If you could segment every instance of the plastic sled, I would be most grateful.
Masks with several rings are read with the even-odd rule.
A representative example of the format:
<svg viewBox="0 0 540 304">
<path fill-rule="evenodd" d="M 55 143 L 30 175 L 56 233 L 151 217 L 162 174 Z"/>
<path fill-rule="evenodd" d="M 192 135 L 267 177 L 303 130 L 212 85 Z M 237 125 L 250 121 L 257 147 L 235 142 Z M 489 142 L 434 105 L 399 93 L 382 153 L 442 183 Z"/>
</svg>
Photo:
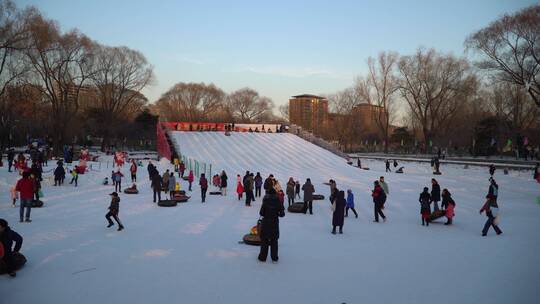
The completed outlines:
<svg viewBox="0 0 540 304">
<path fill-rule="evenodd" d="M 161 207 L 175 207 L 177 206 L 177 202 L 173 200 L 163 200 L 156 203 Z"/>
<path fill-rule="evenodd" d="M 218 191 L 213 191 L 209 192 L 209 195 L 222 195 L 222 192 Z"/>
<path fill-rule="evenodd" d="M 433 172 L 434 175 L 442 175 L 442 173 L 440 172 Z"/>
<path fill-rule="evenodd" d="M 302 202 L 296 202 L 292 204 L 287 208 L 288 212 L 295 213 L 302 213 L 304 212 L 304 208 L 305 204 Z"/>
<path fill-rule="evenodd" d="M 15 266 L 15 271 L 18 270 L 24 266 L 27 261 L 26 257 L 22 254 L 18 252 L 14 252 L 12 253 Z M 2 274 L 6 274 L 6 266 L 3 260 L 4 259 L 0 259 L 0 275 Z"/>
<path fill-rule="evenodd" d="M 32 208 L 39 208 L 43 207 L 44 204 L 43 201 L 39 200 L 32 200 Z"/>
<path fill-rule="evenodd" d="M 446 215 L 445 211 L 441 210 L 438 210 L 434 211 L 434 212 L 430 214 L 429 220 L 432 221 L 442 217 Z"/>
<path fill-rule="evenodd" d="M 323 200 L 325 199 L 324 195 L 317 194 L 313 194 L 313 200 Z"/>
<path fill-rule="evenodd" d="M 185 195 L 180 194 L 176 194 L 171 196 L 171 200 L 173 200 L 178 203 L 186 202 L 188 201 L 190 197 Z"/>
<path fill-rule="evenodd" d="M 129 194 L 137 194 L 139 193 L 137 189 L 135 188 L 128 188 L 124 190 L 124 193 Z"/>
<path fill-rule="evenodd" d="M 261 242 L 260 238 L 258 235 L 252 234 L 245 234 L 243 238 L 243 243 L 250 245 L 259 246 L 260 246 Z"/>
</svg>

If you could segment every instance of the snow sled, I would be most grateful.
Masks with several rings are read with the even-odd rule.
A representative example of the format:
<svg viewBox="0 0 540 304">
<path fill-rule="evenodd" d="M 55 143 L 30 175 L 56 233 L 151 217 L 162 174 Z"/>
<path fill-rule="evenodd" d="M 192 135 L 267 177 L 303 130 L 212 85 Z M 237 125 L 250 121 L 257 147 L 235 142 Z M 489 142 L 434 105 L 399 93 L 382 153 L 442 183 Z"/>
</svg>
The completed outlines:
<svg viewBox="0 0 540 304">
<path fill-rule="evenodd" d="M 442 217 L 446 215 L 445 211 L 441 210 L 438 210 L 434 211 L 434 212 L 430 214 L 429 220 L 432 221 Z"/>
<path fill-rule="evenodd" d="M 288 212 L 295 213 L 303 213 L 304 211 L 304 206 L 305 206 L 304 202 L 296 202 L 292 204 L 287 208 Z"/>
<path fill-rule="evenodd" d="M 171 193 L 171 200 L 174 200 L 176 202 L 186 202 L 188 201 L 190 197 L 185 195 L 185 194 L 186 193 L 182 194 L 178 192 L 173 191 L 173 193 Z"/>
<path fill-rule="evenodd" d="M 403 173 L 403 168 L 405 167 L 400 167 L 399 169 L 394 172 L 399 174 Z"/>
<path fill-rule="evenodd" d="M 181 178 L 185 181 L 188 181 L 189 179 L 189 177 L 188 176 L 184 176 Z"/>
<path fill-rule="evenodd" d="M 434 175 L 442 175 L 442 173 L 440 172 L 433 172 Z"/>
<path fill-rule="evenodd" d="M 317 194 L 313 194 L 313 200 L 323 200 L 325 199 L 324 195 Z"/>
<path fill-rule="evenodd" d="M 222 195 L 222 192 L 218 191 L 213 191 L 209 192 L 209 195 Z"/>
<path fill-rule="evenodd" d="M 159 207 L 176 207 L 177 205 L 177 201 L 173 200 L 162 200 L 157 203 Z"/>
<path fill-rule="evenodd" d="M 250 245 L 259 246 L 260 246 L 261 242 L 259 235 L 255 234 L 245 234 L 243 238 L 243 243 Z"/>
<path fill-rule="evenodd" d="M 32 200 L 32 208 L 39 208 L 43 207 L 44 204 L 43 201 L 39 200 Z"/>
<path fill-rule="evenodd" d="M 129 194 L 137 194 L 139 193 L 137 189 L 138 188 L 128 187 L 130 188 L 126 188 L 124 191 L 124 193 Z"/>
<path fill-rule="evenodd" d="M 27 261 L 26 257 L 22 254 L 18 252 L 14 252 L 12 253 L 13 257 L 13 260 L 15 265 L 14 270 L 18 270 L 24 266 Z M 0 259 L 0 275 L 2 274 L 6 274 L 6 266 L 4 261 L 2 260 L 4 259 Z"/>
<path fill-rule="evenodd" d="M 348 166 L 349 165 L 353 165 L 353 162 L 351 161 L 347 161 Z"/>
<path fill-rule="evenodd" d="M 368 167 L 363 167 L 359 169 L 367 170 L 370 170 L 370 168 Z"/>
</svg>

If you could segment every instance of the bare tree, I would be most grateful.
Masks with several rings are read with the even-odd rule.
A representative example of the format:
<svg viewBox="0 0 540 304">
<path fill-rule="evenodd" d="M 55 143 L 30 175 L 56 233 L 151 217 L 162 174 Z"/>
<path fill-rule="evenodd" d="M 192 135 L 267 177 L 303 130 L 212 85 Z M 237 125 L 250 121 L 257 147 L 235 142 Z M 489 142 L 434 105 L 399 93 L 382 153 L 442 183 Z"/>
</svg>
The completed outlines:
<svg viewBox="0 0 540 304">
<path fill-rule="evenodd" d="M 255 90 L 248 88 L 243 88 L 231 93 L 228 97 L 228 104 L 234 116 L 241 122 L 255 122 L 257 121 L 266 114 L 271 111 L 274 105 L 270 98 L 261 96 Z"/>
<path fill-rule="evenodd" d="M 126 47 L 118 47 L 96 46 L 95 51 L 95 58 L 90 82 L 96 90 L 98 102 L 92 106 L 96 109 L 95 113 L 99 114 L 104 125 L 101 129 L 103 138 L 102 145 L 103 150 L 108 143 L 111 135 L 111 125 L 120 117 L 125 115 L 127 111 L 138 111 L 147 101 L 145 97 L 141 94 L 142 90 L 149 85 L 153 77 L 153 68 L 147 61 L 143 54 L 135 50 L 132 50 Z"/>
<path fill-rule="evenodd" d="M 65 33 L 61 33 L 56 23 L 37 14 L 30 19 L 29 30 L 30 47 L 25 52 L 27 59 L 30 63 L 33 75 L 32 80 L 33 84 L 40 89 L 51 107 L 51 124 L 52 136 L 55 152 L 60 151 L 62 145 L 66 140 L 66 132 L 71 122 L 79 111 L 79 98 L 92 71 L 92 64 L 94 43 L 84 35 L 75 30 Z"/>
<path fill-rule="evenodd" d="M 281 116 L 285 121 L 289 121 L 289 105 L 287 104 L 282 104 L 284 105 L 280 105 L 278 109 Z"/>
<path fill-rule="evenodd" d="M 469 73 L 469 64 L 463 59 L 458 59 L 450 55 L 442 55 L 432 49 L 428 50 L 418 49 L 415 55 L 401 57 L 399 64 L 399 69 L 401 80 L 399 89 L 402 96 L 407 103 L 414 118 L 421 127 L 426 147 L 431 140 L 439 135 L 440 130 L 448 125 L 465 98 L 470 93 L 471 87 L 476 81 L 475 75 Z"/>
<path fill-rule="evenodd" d="M 512 15 L 506 14 L 486 27 L 468 37 L 465 43 L 468 48 L 472 48 L 487 57 L 485 60 L 479 62 L 480 68 L 494 72 L 499 80 L 523 86 L 539 108 L 540 106 L 540 48 L 539 44 L 540 38 L 540 5 L 533 5 Z"/>
<path fill-rule="evenodd" d="M 393 52 L 381 52 L 376 60 L 369 56 L 368 62 L 368 75 L 364 78 L 358 78 L 356 82 L 356 89 L 363 102 L 379 107 L 377 111 L 371 111 L 374 116 L 374 121 L 381 133 L 384 141 L 384 152 L 388 153 L 388 148 L 390 136 L 389 132 L 390 128 L 390 124 L 393 118 L 396 98 L 394 98 L 394 94 L 398 88 L 399 83 L 394 73 L 399 59 L 398 54 Z"/>
<path fill-rule="evenodd" d="M 163 94 L 156 104 L 156 107 L 160 116 L 172 121 L 209 121 L 222 110 L 225 94 L 221 89 L 212 84 L 207 85 L 203 83 L 177 83 L 176 85 Z"/>
</svg>

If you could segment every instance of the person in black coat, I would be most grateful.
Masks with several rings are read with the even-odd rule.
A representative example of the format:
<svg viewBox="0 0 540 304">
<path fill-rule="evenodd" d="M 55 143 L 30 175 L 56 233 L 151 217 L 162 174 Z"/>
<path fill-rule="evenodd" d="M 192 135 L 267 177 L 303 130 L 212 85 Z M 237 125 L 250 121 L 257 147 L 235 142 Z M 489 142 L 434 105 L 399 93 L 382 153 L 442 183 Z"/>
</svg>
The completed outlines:
<svg viewBox="0 0 540 304">
<path fill-rule="evenodd" d="M 333 211 L 332 226 L 333 224 L 332 234 L 336 234 L 336 227 L 339 227 L 339 233 L 341 234 L 343 233 L 344 215 L 346 202 L 345 199 L 344 191 L 335 190 L 338 191 L 333 203 Z"/>
<path fill-rule="evenodd" d="M 227 182 L 228 178 L 224 170 L 223 170 L 220 177 L 220 190 L 222 193 L 222 195 L 226 195 L 227 186 Z"/>
<path fill-rule="evenodd" d="M 7 154 L 8 166 L 8 172 L 12 172 L 11 167 L 12 167 L 15 155 L 14 149 L 12 148 L 10 148 Z"/>
<path fill-rule="evenodd" d="M 19 252 L 22 246 L 23 239 L 18 233 L 14 231 L 9 227 L 8 222 L 4 219 L 0 219 L 0 241 L 4 249 L 4 255 L 2 258 L 6 266 L 6 272 L 12 277 L 16 276 L 15 268 L 16 266 L 13 255 L 13 252 Z M 13 248 L 13 243 L 16 245 Z"/>
<path fill-rule="evenodd" d="M 489 167 L 489 173 L 492 177 L 493 176 L 496 170 L 496 168 L 492 163 Z"/>
<path fill-rule="evenodd" d="M 537 180 L 540 173 L 540 163 L 537 163 L 534 169 L 533 174 L 533 179 Z"/>
<path fill-rule="evenodd" d="M 265 193 L 269 193 L 267 192 L 271 189 L 274 189 L 274 177 L 271 173 L 268 178 L 265 179 L 263 187 L 265 189 Z"/>
<path fill-rule="evenodd" d="M 440 196 L 441 191 L 440 186 L 437 181 L 436 179 L 432 179 L 431 202 L 432 201 L 434 204 L 434 211 L 440 210 L 439 209 L 438 203 L 441 199 L 441 194 Z"/>
<path fill-rule="evenodd" d="M 54 186 L 59 186 L 63 184 L 63 181 L 65 177 L 65 170 L 63 167 L 63 166 L 62 162 L 59 162 L 57 167 L 54 172 L 54 178 L 55 182 Z"/>
<path fill-rule="evenodd" d="M 105 217 L 107 218 L 108 224 L 107 228 L 108 228 L 114 225 L 113 221 L 111 219 L 112 216 L 116 221 L 119 226 L 117 230 L 120 231 L 124 229 L 124 227 L 121 222 L 118 216 L 119 214 L 119 205 L 120 199 L 117 192 L 114 192 L 110 194 L 111 198 L 111 202 L 109 208 L 108 207 L 109 210 Z"/>
<path fill-rule="evenodd" d="M 275 190 L 272 188 L 267 191 L 263 199 L 262 205 L 259 213 L 262 218 L 260 237 L 261 241 L 260 252 L 258 257 L 259 261 L 264 262 L 266 261 L 268 253 L 268 248 L 270 245 L 271 255 L 272 262 L 277 262 L 279 258 L 278 253 L 279 225 L 279 217 L 285 217 L 284 206 L 280 202 Z"/>
<path fill-rule="evenodd" d="M 386 172 L 391 172 L 390 165 L 390 161 L 388 160 L 386 160 Z"/>
<path fill-rule="evenodd" d="M 429 191 L 429 188 L 425 187 L 424 187 L 423 191 L 420 195 L 419 197 L 419 201 L 421 206 L 420 212 L 422 217 L 422 225 L 425 226 L 423 225 L 429 226 L 429 218 L 431 213 L 430 206 L 431 200 L 432 202 L 431 196 L 428 191 Z"/>
<path fill-rule="evenodd" d="M 158 199 L 158 202 L 161 201 L 161 192 L 163 185 L 162 178 L 158 173 L 153 175 L 151 179 L 151 184 L 153 191 L 153 202 L 156 203 L 156 195 Z"/>
</svg>

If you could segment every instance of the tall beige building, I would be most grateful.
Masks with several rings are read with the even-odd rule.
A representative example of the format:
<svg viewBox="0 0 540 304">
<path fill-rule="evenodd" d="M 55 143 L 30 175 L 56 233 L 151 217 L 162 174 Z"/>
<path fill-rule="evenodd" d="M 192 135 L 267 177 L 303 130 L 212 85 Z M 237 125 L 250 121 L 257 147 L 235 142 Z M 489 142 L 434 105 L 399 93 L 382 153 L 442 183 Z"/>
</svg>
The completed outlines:
<svg viewBox="0 0 540 304">
<path fill-rule="evenodd" d="M 315 134 L 320 135 L 324 130 L 328 121 L 328 101 L 326 98 L 314 95 L 306 94 L 294 96 L 289 100 L 289 120 L 291 124 L 295 124 L 302 127 L 304 129 L 312 132 Z"/>
</svg>

